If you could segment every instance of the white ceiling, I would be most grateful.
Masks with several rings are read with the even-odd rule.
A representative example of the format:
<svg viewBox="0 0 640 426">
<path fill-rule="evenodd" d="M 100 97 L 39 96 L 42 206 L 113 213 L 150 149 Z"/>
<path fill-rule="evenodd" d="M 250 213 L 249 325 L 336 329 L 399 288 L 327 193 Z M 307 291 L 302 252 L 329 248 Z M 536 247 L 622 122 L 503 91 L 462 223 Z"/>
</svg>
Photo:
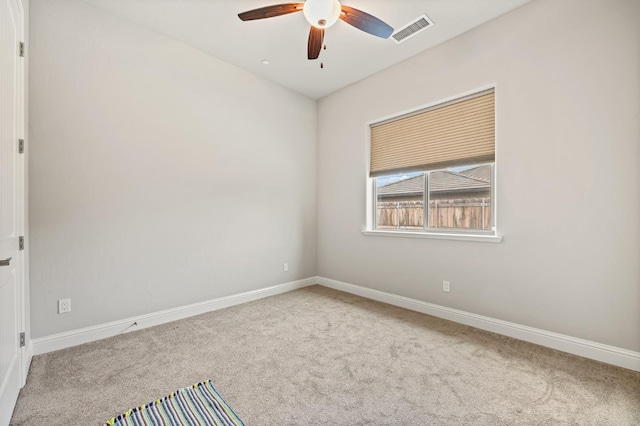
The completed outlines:
<svg viewBox="0 0 640 426">
<path fill-rule="evenodd" d="M 262 20 L 242 22 L 236 15 L 241 12 L 273 4 L 286 3 L 288 0 L 83 0 L 101 9 L 112 12 L 133 22 L 168 36 L 314 99 L 318 99 L 456 36 L 530 1 L 524 0 L 342 0 L 343 4 L 357 8 L 381 19 L 398 30 L 424 13 L 434 22 L 434 26 L 398 45 L 392 38 L 385 40 L 362 32 L 340 20 L 325 32 L 326 50 L 322 51 L 318 60 L 309 61 L 306 54 L 309 25 L 301 12 Z M 269 59 L 270 65 L 262 65 L 262 59 Z M 320 69 L 320 62 L 324 63 L 324 68 Z"/>
</svg>

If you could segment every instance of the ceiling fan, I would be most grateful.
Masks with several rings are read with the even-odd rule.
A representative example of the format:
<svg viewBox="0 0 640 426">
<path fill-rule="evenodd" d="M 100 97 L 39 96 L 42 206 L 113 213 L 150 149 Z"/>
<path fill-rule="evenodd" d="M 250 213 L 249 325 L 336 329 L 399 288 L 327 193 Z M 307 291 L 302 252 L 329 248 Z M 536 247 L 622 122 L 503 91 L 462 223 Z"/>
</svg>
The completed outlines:
<svg viewBox="0 0 640 426">
<path fill-rule="evenodd" d="M 239 18 L 243 21 L 255 20 L 269 18 L 302 11 L 305 17 L 311 26 L 308 41 L 308 59 L 313 60 L 318 58 L 323 46 L 325 28 L 330 27 L 339 19 L 369 34 L 386 39 L 393 33 L 394 29 L 383 21 L 371 15 L 357 9 L 340 4 L 340 0 L 308 0 L 304 2 L 281 4 L 263 7 L 238 14 Z"/>
</svg>

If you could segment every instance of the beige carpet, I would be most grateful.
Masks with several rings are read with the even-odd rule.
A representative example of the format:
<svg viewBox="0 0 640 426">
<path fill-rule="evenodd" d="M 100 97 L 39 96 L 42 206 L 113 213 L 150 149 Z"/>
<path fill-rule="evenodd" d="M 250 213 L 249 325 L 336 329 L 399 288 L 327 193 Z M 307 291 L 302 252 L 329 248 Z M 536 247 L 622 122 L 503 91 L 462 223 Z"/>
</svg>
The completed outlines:
<svg viewBox="0 0 640 426">
<path fill-rule="evenodd" d="M 36 357 L 24 388 L 21 392 L 11 425 L 96 425 L 136 405 L 142 404 L 186 386 L 209 378 L 247 425 L 512 425 L 517 424 L 640 425 L 640 373 L 618 368 L 317 286 L 226 309 Z"/>
</svg>

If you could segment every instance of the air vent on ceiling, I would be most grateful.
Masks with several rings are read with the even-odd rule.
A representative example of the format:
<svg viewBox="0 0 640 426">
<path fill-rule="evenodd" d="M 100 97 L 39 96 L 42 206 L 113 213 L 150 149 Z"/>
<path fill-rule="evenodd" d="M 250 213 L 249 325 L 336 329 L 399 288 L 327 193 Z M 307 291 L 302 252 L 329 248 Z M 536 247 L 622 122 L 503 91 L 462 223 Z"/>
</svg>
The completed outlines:
<svg viewBox="0 0 640 426">
<path fill-rule="evenodd" d="M 400 43 L 432 26 L 433 24 L 429 17 L 425 14 L 401 28 L 396 31 L 392 36 L 394 40 L 398 43 Z"/>
</svg>

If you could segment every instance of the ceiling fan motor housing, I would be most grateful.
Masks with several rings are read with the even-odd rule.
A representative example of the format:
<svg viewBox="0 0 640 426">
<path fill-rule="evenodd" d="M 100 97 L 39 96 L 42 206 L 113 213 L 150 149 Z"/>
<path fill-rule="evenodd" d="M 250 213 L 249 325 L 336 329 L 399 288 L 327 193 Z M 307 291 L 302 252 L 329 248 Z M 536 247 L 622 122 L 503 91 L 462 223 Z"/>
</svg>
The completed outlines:
<svg viewBox="0 0 640 426">
<path fill-rule="evenodd" d="M 303 7 L 303 12 L 305 17 L 310 24 L 317 28 L 327 28 L 333 25 L 337 21 L 340 16 L 341 10 L 341 6 L 339 0 L 306 0 Z"/>
</svg>

